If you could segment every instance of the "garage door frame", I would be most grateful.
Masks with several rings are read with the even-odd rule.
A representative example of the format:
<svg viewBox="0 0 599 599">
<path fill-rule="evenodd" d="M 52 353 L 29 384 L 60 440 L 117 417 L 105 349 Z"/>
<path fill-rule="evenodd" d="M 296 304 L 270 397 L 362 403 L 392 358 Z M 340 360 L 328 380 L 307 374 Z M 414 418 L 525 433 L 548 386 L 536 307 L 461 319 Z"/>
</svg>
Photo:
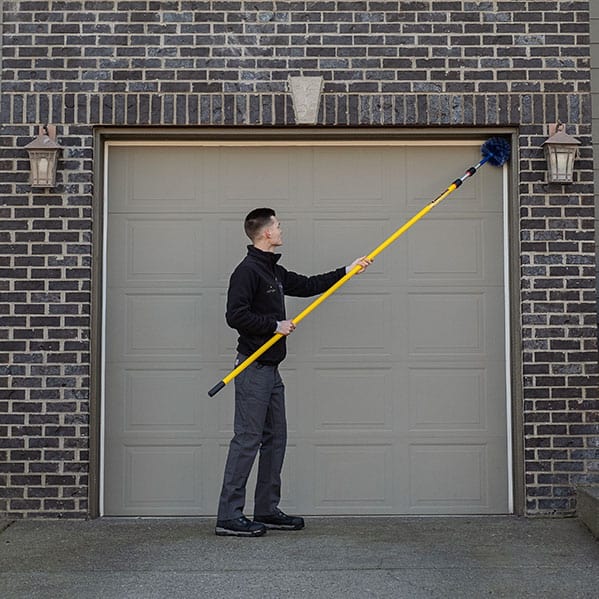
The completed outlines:
<svg viewBox="0 0 599 599">
<path fill-rule="evenodd" d="M 217 145 L 240 144 L 248 146 L 274 142 L 293 144 L 325 145 L 330 142 L 352 145 L 376 144 L 429 145 L 433 143 L 468 144 L 498 134 L 511 136 L 512 156 L 518 156 L 517 130 L 512 128 L 432 129 L 359 129 L 317 128 L 277 129 L 238 128 L 232 129 L 210 127 L 194 129 L 112 128 L 97 128 L 94 133 L 94 200 L 92 287 L 90 423 L 89 515 L 93 518 L 102 516 L 102 440 L 103 430 L 102 405 L 104 372 L 103 339 L 105 302 L 104 298 L 105 222 L 107 178 L 107 152 L 111 143 L 170 145 Z M 509 291 L 506 295 L 506 318 L 509 334 L 506 358 L 509 362 L 507 371 L 506 390 L 509 394 L 508 416 L 512 422 L 508 430 L 508 447 L 511 443 L 511 499 L 514 514 L 522 515 L 525 509 L 524 486 L 523 418 L 522 407 L 522 374 L 519 257 L 519 226 L 517 162 L 511 159 L 504 174 L 504 219 L 507 235 L 507 246 L 504 258 L 504 270 Z"/>
</svg>

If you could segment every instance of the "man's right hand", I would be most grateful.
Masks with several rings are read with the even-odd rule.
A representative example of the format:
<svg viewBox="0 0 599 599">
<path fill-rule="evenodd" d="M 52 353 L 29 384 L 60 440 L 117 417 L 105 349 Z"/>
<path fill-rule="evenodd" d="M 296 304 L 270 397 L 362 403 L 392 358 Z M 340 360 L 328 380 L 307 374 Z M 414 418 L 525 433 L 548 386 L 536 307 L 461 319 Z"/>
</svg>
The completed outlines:
<svg viewBox="0 0 599 599">
<path fill-rule="evenodd" d="M 279 334 L 286 336 L 295 330 L 296 326 L 292 320 L 285 320 L 283 321 L 278 321 L 276 330 L 275 332 Z"/>
</svg>

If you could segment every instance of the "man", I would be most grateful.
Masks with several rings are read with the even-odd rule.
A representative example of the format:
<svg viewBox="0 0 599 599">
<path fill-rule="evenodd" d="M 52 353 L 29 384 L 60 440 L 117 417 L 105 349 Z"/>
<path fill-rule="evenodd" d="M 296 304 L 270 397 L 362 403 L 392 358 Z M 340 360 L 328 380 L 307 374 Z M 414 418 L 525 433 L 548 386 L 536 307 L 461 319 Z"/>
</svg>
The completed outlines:
<svg viewBox="0 0 599 599">
<path fill-rule="evenodd" d="M 274 210 L 267 208 L 259 208 L 250 212 L 245 219 L 245 231 L 252 243 L 244 260 L 239 264 L 231 275 L 227 297 L 226 322 L 239 333 L 236 366 L 252 354 L 277 332 L 284 336 L 235 378 L 235 403 L 234 436 L 230 443 L 219 504 L 215 533 L 220 536 L 262 536 L 268 528 L 290 530 L 298 530 L 304 527 L 304 518 L 285 515 L 278 507 L 280 499 L 281 473 L 287 441 L 287 426 L 285 413 L 284 386 L 278 371 L 278 365 L 286 356 L 286 337 L 296 329 L 294 323 L 286 317 L 284 295 L 307 297 L 324 292 L 358 264 L 365 269 L 371 261 L 364 257 L 357 259 L 349 267 L 342 267 L 327 273 L 308 277 L 288 271 L 277 263 L 281 255 L 273 252 L 283 244 L 281 227 Z M 250 521 L 243 513 L 247 481 L 257 452 L 261 451 L 255 492 L 254 521 Z"/>
</svg>

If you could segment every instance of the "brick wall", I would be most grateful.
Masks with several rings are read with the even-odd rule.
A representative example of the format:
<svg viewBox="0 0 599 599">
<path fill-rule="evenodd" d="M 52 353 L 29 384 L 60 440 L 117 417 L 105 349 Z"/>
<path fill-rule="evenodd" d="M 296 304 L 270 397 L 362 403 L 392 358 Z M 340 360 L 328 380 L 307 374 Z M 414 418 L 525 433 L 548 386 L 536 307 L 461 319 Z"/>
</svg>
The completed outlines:
<svg viewBox="0 0 599 599">
<path fill-rule="evenodd" d="M 593 149 L 594 156 L 596 156 L 599 149 L 599 3 L 594 3 L 590 2 L 590 28 L 591 50 L 591 82 L 592 112 L 592 127 Z M 595 234 L 597 263 L 596 271 L 599 275 L 599 213 L 596 208 L 599 204 L 599 191 L 596 187 L 595 192 L 595 205 L 596 209 L 595 218 Z M 599 165 L 594 160 L 594 177 L 596 181 L 599 174 Z M 598 291 L 599 289 L 599 280 L 598 282 Z"/>
<path fill-rule="evenodd" d="M 526 513 L 569 513 L 575 508 L 573 484 L 599 481 L 599 404 L 596 343 L 594 225 L 589 53 L 589 4 L 585 1 L 380 1 L 264 2 L 161 0 L 4 0 L 0 110 L 0 357 L 0 508 L 10 517 L 38 516 L 84 517 L 88 514 L 91 262 L 92 258 L 94 126 L 294 126 L 294 115 L 285 83 L 289 75 L 323 75 L 325 85 L 319 124 L 330 126 L 456 127 L 519 127 L 519 148 L 516 154 L 520 216 L 522 376 L 516 375 L 523 390 L 516 409 L 522 413 L 524 446 Z M 60 164 L 59 185 L 49 192 L 33 193 L 27 182 L 28 161 L 23 146 L 31 140 L 39 123 L 56 123 L 65 152 Z M 582 141 L 574 185 L 548 185 L 541 144 L 547 136 L 545 125 L 558 119 L 568 124 L 568 132 Z"/>
</svg>

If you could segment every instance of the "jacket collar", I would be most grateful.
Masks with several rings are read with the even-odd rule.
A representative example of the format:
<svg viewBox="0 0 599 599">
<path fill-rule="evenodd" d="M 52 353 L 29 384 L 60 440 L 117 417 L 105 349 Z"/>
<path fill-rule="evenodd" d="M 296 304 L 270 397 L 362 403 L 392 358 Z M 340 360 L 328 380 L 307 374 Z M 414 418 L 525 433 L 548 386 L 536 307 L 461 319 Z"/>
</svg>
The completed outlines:
<svg viewBox="0 0 599 599">
<path fill-rule="evenodd" d="M 261 250 L 252 245 L 247 246 L 248 251 L 248 255 L 254 257 L 260 261 L 274 266 L 282 256 L 278 253 L 268 252 Z"/>
</svg>

